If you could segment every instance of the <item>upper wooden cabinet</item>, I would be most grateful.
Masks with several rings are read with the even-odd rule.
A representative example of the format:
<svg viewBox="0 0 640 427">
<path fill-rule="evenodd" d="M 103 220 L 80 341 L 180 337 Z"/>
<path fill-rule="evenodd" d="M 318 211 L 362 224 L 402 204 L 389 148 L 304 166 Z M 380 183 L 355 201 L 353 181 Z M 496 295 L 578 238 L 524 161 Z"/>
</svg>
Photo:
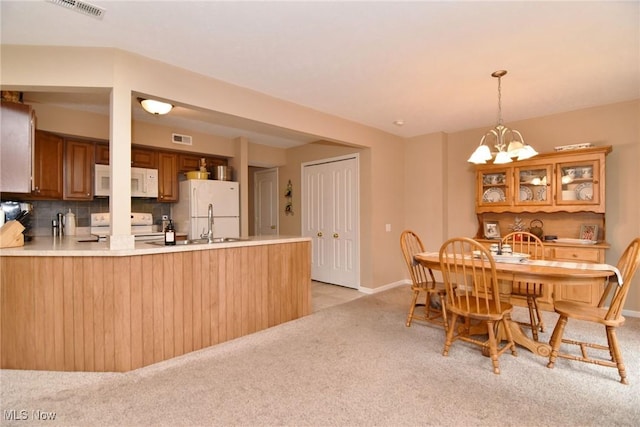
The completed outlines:
<svg viewBox="0 0 640 427">
<path fill-rule="evenodd" d="M 32 152 L 34 144 L 35 120 L 35 114 L 29 105 L 4 101 L 0 102 L 1 109 L 0 116 L 1 120 L 0 127 L 0 191 L 5 192 L 28 193 L 32 192 Z"/>
<path fill-rule="evenodd" d="M 62 199 L 63 195 L 63 170 L 64 148 L 64 138 L 47 132 L 37 130 L 35 133 L 34 156 L 34 179 L 33 190 L 31 194 L 31 198 L 36 199 Z"/>
<path fill-rule="evenodd" d="M 178 172 L 182 173 L 189 171 L 195 171 L 199 170 L 200 164 L 200 160 L 202 157 L 197 155 L 180 153 L 178 156 Z"/>
<path fill-rule="evenodd" d="M 158 169 L 158 158 L 157 151 L 150 149 L 143 148 L 137 147 L 132 147 L 131 152 L 131 164 L 133 167 L 137 167 L 154 169 Z"/>
<path fill-rule="evenodd" d="M 107 144 L 97 143 L 95 146 L 95 163 L 98 164 L 108 165 L 110 161 L 109 152 L 109 145 Z"/>
<path fill-rule="evenodd" d="M 66 140 L 65 145 L 64 168 L 64 200 L 89 200 L 93 199 L 93 172 L 95 144 L 91 142 L 72 140 Z"/>
<path fill-rule="evenodd" d="M 174 153 L 162 152 L 158 152 L 158 161 L 159 165 L 158 170 L 158 201 L 163 202 L 178 202 L 178 155 Z"/>
<path fill-rule="evenodd" d="M 503 165 L 479 165 L 476 169 L 476 213 L 525 212 L 586 212 L 605 213 L 605 156 L 612 150 L 610 146 L 583 149 L 542 154 L 530 160 L 519 161 Z"/>
<path fill-rule="evenodd" d="M 205 158 L 206 163 L 208 172 L 210 172 L 210 178 L 213 178 L 214 168 L 220 165 L 226 166 L 228 163 L 227 159 L 216 157 L 202 156 L 202 155 L 187 153 L 178 153 L 178 169 L 179 173 L 182 173 L 190 171 L 195 171 L 199 170 L 200 164 L 200 159 Z"/>
</svg>

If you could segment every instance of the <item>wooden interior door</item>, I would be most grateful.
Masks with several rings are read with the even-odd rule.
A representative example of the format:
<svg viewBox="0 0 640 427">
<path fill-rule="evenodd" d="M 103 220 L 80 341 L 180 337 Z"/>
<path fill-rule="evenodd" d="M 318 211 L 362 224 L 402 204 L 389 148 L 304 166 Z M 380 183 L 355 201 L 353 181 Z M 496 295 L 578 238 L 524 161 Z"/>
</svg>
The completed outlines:
<svg viewBox="0 0 640 427">
<path fill-rule="evenodd" d="M 302 212 L 303 220 L 302 228 L 303 235 L 312 239 L 312 279 L 320 281 L 359 289 L 359 269 L 358 156 L 350 156 L 345 158 L 328 159 L 318 162 L 303 164 Z"/>
</svg>

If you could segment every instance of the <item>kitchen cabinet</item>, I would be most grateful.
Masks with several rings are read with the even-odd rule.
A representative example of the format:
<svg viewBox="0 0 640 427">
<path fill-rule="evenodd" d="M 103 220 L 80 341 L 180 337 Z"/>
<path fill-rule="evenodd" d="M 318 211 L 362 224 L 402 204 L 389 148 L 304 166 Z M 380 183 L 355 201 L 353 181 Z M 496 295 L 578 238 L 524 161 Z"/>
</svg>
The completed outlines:
<svg viewBox="0 0 640 427">
<path fill-rule="evenodd" d="M 65 143 L 64 170 L 64 191 L 63 196 L 64 200 L 89 200 L 93 199 L 93 168 L 94 162 L 95 144 L 92 142 L 81 141 L 68 139 Z"/>
<path fill-rule="evenodd" d="M 158 158 L 157 151 L 151 149 L 136 147 L 132 147 L 131 152 L 131 163 L 132 167 L 148 168 L 153 169 L 158 169 Z"/>
<path fill-rule="evenodd" d="M 35 199 L 54 200 L 63 198 L 63 179 L 64 139 L 57 135 L 42 131 L 36 130 L 35 134 L 34 155 L 34 177 L 33 190 L 30 198 Z"/>
<path fill-rule="evenodd" d="M 227 166 L 228 162 L 226 158 L 214 157 L 194 154 L 180 153 L 178 155 L 178 172 L 182 173 L 190 171 L 198 171 L 200 166 L 200 161 L 204 156 L 207 166 L 207 170 L 210 174 L 210 179 L 212 179 L 214 174 L 214 167 L 220 165 Z"/>
<path fill-rule="evenodd" d="M 32 176 L 33 172 L 32 157 L 34 147 L 35 117 L 34 113 L 29 105 L 2 101 L 1 105 L 0 142 L 0 181 L 1 185 L 0 192 L 28 193 L 32 192 Z"/>
<path fill-rule="evenodd" d="M 200 159 L 203 157 L 192 154 L 186 154 L 180 153 L 178 156 L 178 172 L 182 173 L 190 171 L 195 171 L 199 170 L 200 164 Z M 207 161 L 207 167 L 209 164 Z"/>
<path fill-rule="evenodd" d="M 176 153 L 164 152 L 158 152 L 158 201 L 163 202 L 178 202 L 178 156 Z"/>
<path fill-rule="evenodd" d="M 95 146 L 95 163 L 98 164 L 109 165 L 110 158 L 109 155 L 109 145 L 107 144 L 97 143 Z"/>
</svg>

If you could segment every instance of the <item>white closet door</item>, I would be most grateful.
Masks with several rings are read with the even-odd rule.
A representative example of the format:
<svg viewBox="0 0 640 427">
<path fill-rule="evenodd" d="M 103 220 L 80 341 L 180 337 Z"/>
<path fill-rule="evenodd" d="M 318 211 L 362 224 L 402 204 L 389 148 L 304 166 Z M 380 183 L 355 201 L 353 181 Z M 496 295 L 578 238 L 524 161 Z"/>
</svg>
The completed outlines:
<svg viewBox="0 0 640 427">
<path fill-rule="evenodd" d="M 351 156 L 346 158 L 330 159 L 319 162 L 303 164 L 303 235 L 312 239 L 312 279 L 359 289 L 359 244 L 358 201 L 358 156 Z"/>
<path fill-rule="evenodd" d="M 254 173 L 254 191 L 255 195 L 254 204 L 254 209 L 256 213 L 255 222 L 255 235 L 278 235 L 278 171 L 276 168 Z"/>
</svg>

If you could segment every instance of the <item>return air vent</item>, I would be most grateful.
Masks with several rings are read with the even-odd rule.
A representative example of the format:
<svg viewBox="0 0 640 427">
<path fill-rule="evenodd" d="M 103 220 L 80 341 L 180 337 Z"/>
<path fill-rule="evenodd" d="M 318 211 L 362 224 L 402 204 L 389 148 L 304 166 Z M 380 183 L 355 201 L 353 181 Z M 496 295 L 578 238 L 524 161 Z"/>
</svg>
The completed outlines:
<svg viewBox="0 0 640 427">
<path fill-rule="evenodd" d="M 188 145 L 192 145 L 192 137 L 187 135 L 183 135 L 174 133 L 172 135 L 172 142 L 177 144 Z"/>
<path fill-rule="evenodd" d="M 75 0 L 47 0 L 50 2 L 76 11 L 99 19 L 103 17 L 105 10 L 97 6 L 90 4 L 86 2 Z"/>
</svg>

